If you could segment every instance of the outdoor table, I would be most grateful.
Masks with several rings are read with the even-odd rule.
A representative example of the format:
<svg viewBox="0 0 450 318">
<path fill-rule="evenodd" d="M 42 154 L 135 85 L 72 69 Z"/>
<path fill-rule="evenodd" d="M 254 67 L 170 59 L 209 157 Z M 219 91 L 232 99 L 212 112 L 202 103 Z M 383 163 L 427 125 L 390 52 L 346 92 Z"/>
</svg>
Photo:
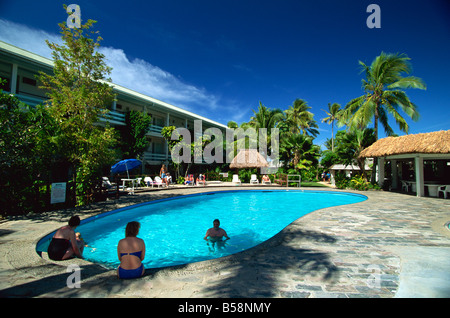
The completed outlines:
<svg viewBox="0 0 450 318">
<path fill-rule="evenodd" d="M 428 188 L 428 192 L 429 196 L 436 197 L 438 197 L 438 188 L 444 185 L 434 184 L 423 184 Z"/>
<path fill-rule="evenodd" d="M 407 181 L 411 186 L 411 191 L 413 192 L 417 192 L 416 186 L 416 182 L 412 181 Z"/>
<path fill-rule="evenodd" d="M 131 193 L 134 193 L 134 188 L 135 180 L 137 179 L 121 179 L 123 183 L 123 191 L 125 191 L 125 183 L 127 182 L 131 182 L 132 184 L 132 189 Z"/>
</svg>

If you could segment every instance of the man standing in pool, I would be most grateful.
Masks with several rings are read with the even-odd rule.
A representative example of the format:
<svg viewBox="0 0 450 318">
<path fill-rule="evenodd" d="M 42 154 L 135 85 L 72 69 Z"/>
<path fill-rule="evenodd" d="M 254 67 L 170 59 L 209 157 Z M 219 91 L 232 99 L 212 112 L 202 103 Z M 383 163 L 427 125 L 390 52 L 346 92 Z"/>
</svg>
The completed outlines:
<svg viewBox="0 0 450 318">
<path fill-rule="evenodd" d="M 208 246 L 210 241 L 212 244 L 213 249 L 215 245 L 216 242 L 218 246 L 219 247 L 223 247 L 225 241 L 230 239 L 224 229 L 220 228 L 220 221 L 216 218 L 213 222 L 213 228 L 208 229 L 204 238 L 208 243 Z M 227 239 L 223 240 L 223 238 L 224 237 Z"/>
</svg>

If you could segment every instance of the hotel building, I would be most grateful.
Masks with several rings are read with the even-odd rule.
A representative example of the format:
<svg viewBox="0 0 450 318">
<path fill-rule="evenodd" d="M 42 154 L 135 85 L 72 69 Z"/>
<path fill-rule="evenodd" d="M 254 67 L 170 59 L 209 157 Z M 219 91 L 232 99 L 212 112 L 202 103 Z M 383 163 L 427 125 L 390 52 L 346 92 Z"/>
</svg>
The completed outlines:
<svg viewBox="0 0 450 318">
<path fill-rule="evenodd" d="M 194 127 L 194 120 L 201 120 L 203 131 L 209 128 L 219 128 L 225 135 L 226 126 L 209 119 L 175 106 L 113 83 L 110 83 L 116 95 L 116 99 L 112 105 L 105 105 L 109 110 L 108 114 L 100 119 L 104 122 L 108 122 L 112 127 L 125 126 L 125 115 L 127 111 L 136 110 L 150 114 L 152 118 L 152 123 L 147 133 L 148 147 L 143 156 L 143 166 L 159 166 L 163 163 L 168 164 L 171 159 L 167 143 L 161 134 L 161 129 L 166 126 L 185 127 L 193 133 Z M 0 41 L 0 77 L 7 82 L 1 87 L 4 92 L 13 94 L 20 100 L 28 105 L 33 106 L 43 102 L 46 98 L 44 90 L 40 89 L 36 76 L 40 70 L 50 74 L 53 69 L 53 61 L 4 42 Z"/>
</svg>

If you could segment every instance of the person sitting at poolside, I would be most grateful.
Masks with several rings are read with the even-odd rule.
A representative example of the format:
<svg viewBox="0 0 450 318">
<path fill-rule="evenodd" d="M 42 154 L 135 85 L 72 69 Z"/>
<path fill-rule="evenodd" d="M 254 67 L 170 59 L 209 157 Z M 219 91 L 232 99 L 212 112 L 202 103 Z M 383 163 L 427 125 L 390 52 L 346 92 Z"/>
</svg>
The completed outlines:
<svg viewBox="0 0 450 318">
<path fill-rule="evenodd" d="M 262 183 L 270 183 L 270 179 L 268 175 L 264 175 L 262 178 Z"/>
<path fill-rule="evenodd" d="M 191 184 L 195 181 L 194 180 L 192 173 L 190 176 L 189 174 L 186 178 L 184 184 L 186 185 Z"/>
<path fill-rule="evenodd" d="M 197 177 L 196 182 L 197 183 L 195 184 L 200 185 L 200 183 L 203 183 L 205 186 L 206 184 L 205 176 L 201 174 Z"/>
<path fill-rule="evenodd" d="M 48 248 L 48 255 L 50 259 L 55 260 L 64 260 L 69 259 L 75 256 L 82 258 L 83 246 L 79 249 L 77 242 L 75 232 L 76 227 L 80 224 L 80 219 L 77 215 L 70 218 L 67 226 L 65 226 L 56 231 L 52 239 Z"/>
<path fill-rule="evenodd" d="M 119 261 L 121 262 L 117 270 L 117 274 L 119 278 L 124 279 L 136 278 L 140 277 L 144 274 L 145 270 L 142 261 L 145 257 L 145 244 L 143 240 L 136 237 L 138 235 L 140 227 L 140 223 L 133 221 L 127 224 L 125 232 L 125 238 L 119 241 L 117 249 Z"/>
<path fill-rule="evenodd" d="M 215 243 L 218 243 L 219 248 L 224 246 L 223 244 L 225 241 L 230 239 L 224 229 L 220 228 L 220 221 L 216 218 L 213 222 L 213 228 L 208 229 L 204 238 L 208 243 L 211 242 L 214 248 Z M 224 236 L 227 239 L 223 240 Z"/>
</svg>

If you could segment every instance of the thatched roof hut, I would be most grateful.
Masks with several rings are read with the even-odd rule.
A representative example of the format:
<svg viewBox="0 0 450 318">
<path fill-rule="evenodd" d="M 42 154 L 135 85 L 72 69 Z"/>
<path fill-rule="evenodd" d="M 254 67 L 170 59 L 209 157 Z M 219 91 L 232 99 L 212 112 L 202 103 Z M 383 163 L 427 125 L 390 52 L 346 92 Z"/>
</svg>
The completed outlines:
<svg viewBox="0 0 450 318">
<path fill-rule="evenodd" d="M 244 149 L 240 150 L 236 157 L 234 158 L 230 164 L 230 169 L 249 168 L 253 168 L 268 167 L 269 165 L 266 159 L 255 149 Z"/>
<path fill-rule="evenodd" d="M 425 133 L 395 137 L 389 137 L 381 139 L 377 141 L 369 147 L 365 149 L 360 153 L 360 157 L 365 158 L 378 158 L 378 165 L 377 174 L 380 185 L 385 180 L 384 164 L 385 160 L 391 161 L 392 185 L 392 189 L 398 187 L 399 181 L 406 182 L 398 179 L 401 177 L 400 167 L 397 167 L 397 160 L 413 160 L 414 164 L 415 181 L 407 181 L 412 184 L 413 192 L 417 192 L 417 196 L 425 196 L 425 186 L 430 196 L 438 196 L 437 189 L 439 185 L 433 180 L 428 180 L 425 178 L 424 165 L 424 161 L 440 161 L 440 165 L 442 172 L 440 183 L 444 185 L 449 184 L 450 180 L 448 179 L 450 158 L 450 130 Z"/>
<path fill-rule="evenodd" d="M 366 158 L 373 157 L 383 157 L 402 154 L 450 154 L 450 130 L 442 131 L 435 132 L 401 136 L 399 137 L 388 137 L 379 140 L 361 152 L 360 157 Z"/>
</svg>

